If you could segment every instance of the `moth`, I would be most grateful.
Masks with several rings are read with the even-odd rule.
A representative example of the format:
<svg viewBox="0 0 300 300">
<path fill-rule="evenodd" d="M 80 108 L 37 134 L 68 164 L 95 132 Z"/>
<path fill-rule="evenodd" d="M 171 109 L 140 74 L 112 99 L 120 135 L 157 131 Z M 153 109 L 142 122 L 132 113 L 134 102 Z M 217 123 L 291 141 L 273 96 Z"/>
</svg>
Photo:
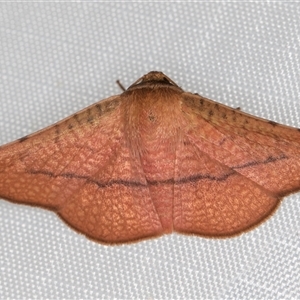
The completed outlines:
<svg viewBox="0 0 300 300">
<path fill-rule="evenodd" d="M 256 117 L 183 90 L 173 81 L 161 72 L 152 71 L 139 79 L 121 94 L 103 100 L 47 128 L 0 147 L 0 197 L 13 202 L 40 206 L 54 211 L 74 229 L 99 242 L 112 244 L 129 242 L 170 233 L 174 231 L 206 237 L 230 237 L 244 232 L 258 225 L 273 213 L 280 203 L 283 197 L 300 189 L 300 130 Z"/>
</svg>

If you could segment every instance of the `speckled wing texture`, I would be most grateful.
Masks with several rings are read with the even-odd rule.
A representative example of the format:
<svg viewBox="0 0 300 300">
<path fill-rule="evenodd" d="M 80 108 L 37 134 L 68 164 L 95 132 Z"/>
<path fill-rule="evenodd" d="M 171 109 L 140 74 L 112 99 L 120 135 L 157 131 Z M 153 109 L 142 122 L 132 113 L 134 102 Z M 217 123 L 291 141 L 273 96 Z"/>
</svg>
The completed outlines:
<svg viewBox="0 0 300 300">
<path fill-rule="evenodd" d="M 185 133 L 184 142 L 179 144 L 177 152 L 177 164 L 175 174 L 174 219 L 174 229 L 180 232 L 199 234 L 205 236 L 229 236 L 240 233 L 249 229 L 263 221 L 273 212 L 280 202 L 281 198 L 300 189 L 300 134 L 299 129 L 289 127 L 246 114 L 237 109 L 233 109 L 200 96 L 184 92 L 182 110 L 188 116 L 190 127 Z"/>
<path fill-rule="evenodd" d="M 124 134 L 124 128 L 119 97 L 112 97 L 65 120 L 47 129 L 0 148 L 0 193 L 1 197 L 17 202 L 45 207 L 54 210 L 69 224 L 74 228 L 92 238 L 103 242 L 114 243 L 124 242 L 161 234 L 162 228 L 154 207 L 147 186 L 145 176 L 138 160 L 133 158 Z"/>
<path fill-rule="evenodd" d="M 163 73 L 154 71 L 145 75 L 128 88 L 123 94 L 106 99 L 50 127 L 6 145 L 0 148 L 0 197 L 14 202 L 35 205 L 51 209 L 76 230 L 99 242 L 108 243 L 124 243 L 161 235 L 175 231 L 209 237 L 229 237 L 246 231 L 259 224 L 274 212 L 283 197 L 300 189 L 300 130 L 248 115 L 239 110 L 230 108 L 195 94 L 185 92 Z"/>
</svg>

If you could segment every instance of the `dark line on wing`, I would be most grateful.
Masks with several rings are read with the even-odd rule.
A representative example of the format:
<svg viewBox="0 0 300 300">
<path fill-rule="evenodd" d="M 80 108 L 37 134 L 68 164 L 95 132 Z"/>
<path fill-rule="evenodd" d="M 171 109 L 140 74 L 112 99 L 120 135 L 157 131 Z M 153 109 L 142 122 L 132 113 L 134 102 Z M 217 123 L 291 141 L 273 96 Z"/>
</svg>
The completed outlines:
<svg viewBox="0 0 300 300">
<path fill-rule="evenodd" d="M 106 183 L 100 182 L 90 178 L 89 176 L 75 175 L 77 174 L 70 173 L 54 174 L 53 172 L 47 171 L 42 171 L 28 170 L 30 171 L 26 171 L 31 174 L 37 175 L 39 174 L 48 176 L 54 178 L 61 177 L 71 179 L 81 179 L 85 180 L 89 183 L 94 184 L 101 188 L 107 187 L 116 184 L 127 186 L 142 186 L 146 187 L 147 185 L 140 182 L 129 181 L 123 180 L 112 180 Z"/>
<path fill-rule="evenodd" d="M 72 179 L 79 179 L 84 180 L 88 183 L 97 185 L 99 188 L 103 188 L 108 187 L 114 185 L 121 185 L 129 187 L 142 187 L 163 185 L 176 184 L 178 185 L 187 183 L 196 182 L 202 180 L 221 181 L 225 181 L 229 177 L 237 173 L 233 170 L 246 168 L 252 166 L 271 163 L 280 160 L 289 158 L 284 154 L 279 155 L 281 156 L 275 157 L 269 156 L 268 158 L 262 161 L 255 161 L 249 162 L 245 164 L 231 167 L 231 171 L 223 174 L 219 176 L 215 176 L 208 174 L 198 174 L 182 178 L 178 180 L 175 180 L 172 178 L 164 180 L 150 180 L 145 183 L 147 184 L 135 181 L 120 180 L 111 180 L 107 182 L 102 182 L 92 179 L 88 176 L 79 175 L 71 173 L 67 173 L 57 174 L 49 171 L 45 171 L 27 170 L 27 174 L 28 173 L 35 175 L 39 174 L 48 176 L 54 178 L 60 177 Z"/>
<path fill-rule="evenodd" d="M 265 164 L 274 162 L 278 160 L 287 159 L 288 157 L 284 154 L 279 155 L 281 156 L 276 157 L 270 156 L 266 159 L 263 161 L 252 161 L 245 164 L 231 167 L 233 169 L 242 169 L 251 166 Z"/>
</svg>

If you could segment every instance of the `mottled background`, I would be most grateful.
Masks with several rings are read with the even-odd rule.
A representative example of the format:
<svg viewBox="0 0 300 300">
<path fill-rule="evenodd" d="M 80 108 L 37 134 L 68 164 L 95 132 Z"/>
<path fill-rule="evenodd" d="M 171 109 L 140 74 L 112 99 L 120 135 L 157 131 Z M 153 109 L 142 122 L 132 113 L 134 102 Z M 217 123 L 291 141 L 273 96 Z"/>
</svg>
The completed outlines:
<svg viewBox="0 0 300 300">
<path fill-rule="evenodd" d="M 282 123 L 300 127 L 300 6 L 296 3 L 249 4 L 193 3 L 107 3 L 0 3 L 0 143 L 3 144 L 45 127 L 99 100 L 121 92 L 115 82 L 118 78 L 126 87 L 150 70 L 162 70 L 183 88 L 256 115 Z M 111 247 L 98 244 L 77 233 L 64 224 L 54 213 L 41 209 L 0 201 L 0 295 L 4 298 L 138 298 L 146 299 L 161 298 L 235 298 L 239 299 L 262 298 L 300 298 L 299 236 L 300 232 L 300 193 L 286 198 L 275 215 L 261 226 L 241 236 L 225 240 L 213 240 L 175 234 L 135 244 Z"/>
</svg>

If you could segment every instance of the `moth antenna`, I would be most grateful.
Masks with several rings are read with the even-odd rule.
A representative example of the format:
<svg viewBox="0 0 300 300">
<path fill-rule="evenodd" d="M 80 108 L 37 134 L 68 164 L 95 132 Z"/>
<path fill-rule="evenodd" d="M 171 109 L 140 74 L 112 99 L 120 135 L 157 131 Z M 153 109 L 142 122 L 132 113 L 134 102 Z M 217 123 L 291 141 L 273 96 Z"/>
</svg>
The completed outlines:
<svg viewBox="0 0 300 300">
<path fill-rule="evenodd" d="M 121 89 L 121 91 L 122 89 L 124 93 L 126 90 L 124 86 L 123 86 L 119 80 L 116 81 L 116 82 Z"/>
</svg>

